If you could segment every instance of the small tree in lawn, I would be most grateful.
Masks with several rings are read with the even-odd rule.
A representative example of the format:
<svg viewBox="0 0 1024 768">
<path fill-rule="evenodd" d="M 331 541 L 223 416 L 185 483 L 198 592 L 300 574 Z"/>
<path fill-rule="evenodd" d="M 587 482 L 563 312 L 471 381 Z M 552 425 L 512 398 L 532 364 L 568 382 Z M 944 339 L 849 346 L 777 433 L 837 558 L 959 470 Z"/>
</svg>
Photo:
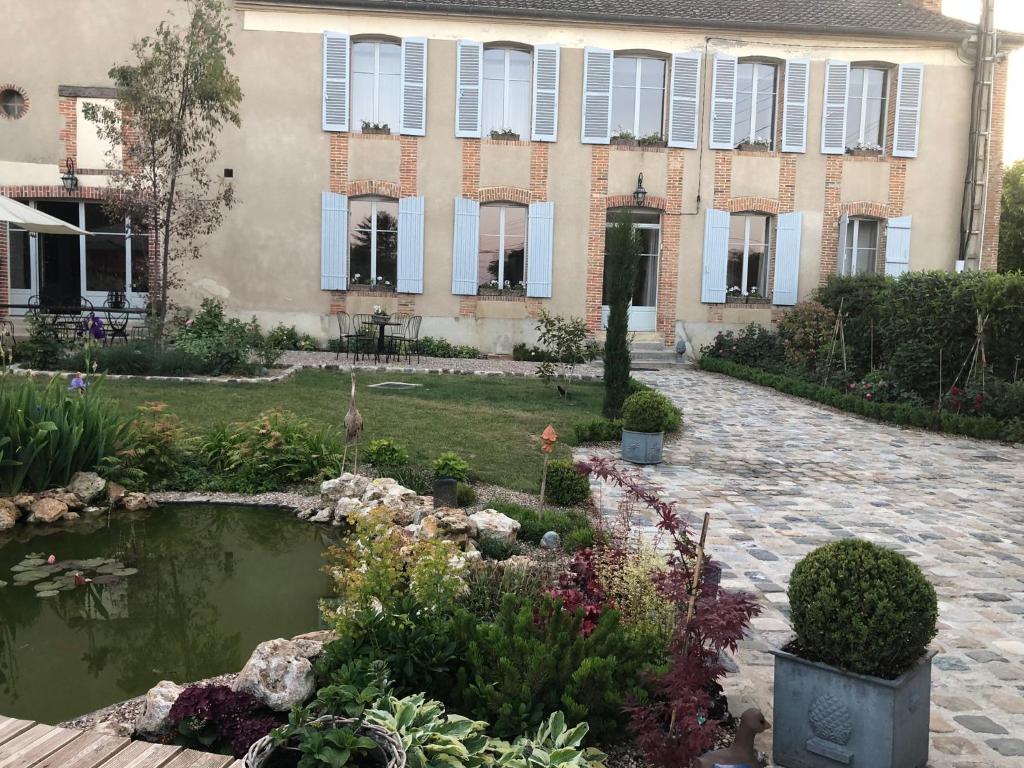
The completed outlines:
<svg viewBox="0 0 1024 768">
<path fill-rule="evenodd" d="M 618 418 L 621 414 L 623 403 L 628 394 L 630 371 L 630 357 L 628 331 L 628 312 L 641 256 L 641 243 L 628 213 L 624 211 L 617 217 L 613 227 L 608 230 L 607 235 L 604 282 L 606 298 L 609 308 L 604 355 L 604 372 L 605 394 L 603 412 L 609 418 Z"/>
<path fill-rule="evenodd" d="M 228 58 L 234 54 L 227 7 L 224 0 L 183 0 L 189 16 L 184 26 L 162 20 L 153 34 L 136 41 L 132 47 L 134 62 L 116 65 L 108 72 L 117 89 L 116 106 L 86 105 L 85 117 L 96 124 L 99 135 L 110 144 L 108 164 L 113 172 L 106 206 L 112 218 L 130 218 L 136 230 L 146 228 L 157 241 L 160 263 L 159 317 L 161 332 L 167 315 L 169 287 L 177 284 L 175 262 L 199 257 L 202 241 L 220 226 L 225 210 L 234 203 L 232 186 L 214 178 L 209 172 L 219 153 L 217 139 L 225 124 L 241 125 L 238 110 L 242 95 L 238 78 L 228 70 Z"/>
</svg>

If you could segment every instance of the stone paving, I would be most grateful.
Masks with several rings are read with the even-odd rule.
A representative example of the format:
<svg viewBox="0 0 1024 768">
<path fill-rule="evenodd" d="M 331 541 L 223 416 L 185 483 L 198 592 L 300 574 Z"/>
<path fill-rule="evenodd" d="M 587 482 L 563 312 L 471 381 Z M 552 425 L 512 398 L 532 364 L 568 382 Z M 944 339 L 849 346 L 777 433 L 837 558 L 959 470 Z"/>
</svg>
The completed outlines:
<svg viewBox="0 0 1024 768">
<path fill-rule="evenodd" d="M 684 433 L 666 447 L 666 463 L 643 472 L 698 525 L 705 511 L 711 512 L 709 543 L 712 554 L 724 564 L 723 585 L 757 592 L 765 608 L 737 655 L 738 672 L 730 676 L 727 688 L 734 711 L 752 702 L 771 715 L 772 658 L 766 649 L 784 645 L 790 636 L 786 587 L 793 565 L 812 548 L 837 538 L 861 537 L 898 549 L 920 565 L 939 593 L 940 619 L 933 670 L 930 767 L 935 768 L 1007 768 L 1024 766 L 1024 449 L 896 428 L 865 420 L 727 377 L 686 367 L 637 375 L 663 391 L 684 409 Z M 609 488 L 598 488 L 598 499 L 607 514 L 613 514 L 617 498 Z M 657 535 L 648 518 L 634 521 L 649 535 Z M 757 745 L 770 754 L 770 731 L 765 740 Z"/>
</svg>

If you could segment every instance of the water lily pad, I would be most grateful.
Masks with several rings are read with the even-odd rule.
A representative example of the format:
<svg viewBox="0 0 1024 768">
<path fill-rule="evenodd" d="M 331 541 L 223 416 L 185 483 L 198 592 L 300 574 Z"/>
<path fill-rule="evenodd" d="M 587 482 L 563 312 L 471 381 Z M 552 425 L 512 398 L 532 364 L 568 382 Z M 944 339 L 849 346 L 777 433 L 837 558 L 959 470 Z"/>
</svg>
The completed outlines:
<svg viewBox="0 0 1024 768">
<path fill-rule="evenodd" d="M 59 594 L 57 590 L 49 590 L 45 591 L 41 591 L 36 593 L 38 598 L 48 598 L 56 596 Z"/>
<path fill-rule="evenodd" d="M 45 581 L 34 585 L 34 589 L 37 591 L 51 591 L 55 590 L 59 587 L 58 583 L 51 581 Z"/>
<path fill-rule="evenodd" d="M 100 566 L 95 569 L 97 573 L 104 574 L 110 574 L 124 567 L 123 564 L 116 562 L 111 562 Z"/>
<path fill-rule="evenodd" d="M 113 575 L 120 577 L 125 577 L 137 574 L 139 569 L 128 567 L 126 568 L 121 568 L 117 570 L 113 571 Z"/>
<path fill-rule="evenodd" d="M 108 574 L 95 577 L 91 583 L 103 585 L 118 583 L 122 579 L 116 575 Z"/>
<path fill-rule="evenodd" d="M 31 556 L 24 559 L 21 564 L 31 567 L 35 567 L 40 566 L 45 564 L 46 562 L 45 558 L 39 557 L 31 557 Z"/>
<path fill-rule="evenodd" d="M 8 582 L 1 580 L 0 581 L 0 590 L 8 585 Z"/>
<path fill-rule="evenodd" d="M 80 567 L 86 569 L 95 569 L 110 562 L 110 560 L 106 558 L 93 558 L 79 561 Z"/>
<path fill-rule="evenodd" d="M 19 563 L 11 568 L 12 573 L 20 572 L 33 569 L 33 566 L 27 565 L 23 563 Z"/>
<path fill-rule="evenodd" d="M 29 582 L 38 581 L 46 578 L 50 574 L 46 571 L 36 570 L 18 572 L 14 577 L 15 582 Z"/>
<path fill-rule="evenodd" d="M 59 591 L 70 591 L 75 589 L 75 585 L 72 583 L 68 584 L 63 584 L 59 587 Z"/>
</svg>

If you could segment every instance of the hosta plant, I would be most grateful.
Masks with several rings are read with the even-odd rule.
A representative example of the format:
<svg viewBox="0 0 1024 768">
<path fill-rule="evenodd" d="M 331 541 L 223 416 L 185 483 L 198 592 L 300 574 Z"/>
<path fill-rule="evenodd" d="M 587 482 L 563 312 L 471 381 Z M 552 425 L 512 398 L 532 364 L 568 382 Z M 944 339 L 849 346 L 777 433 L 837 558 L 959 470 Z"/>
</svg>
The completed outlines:
<svg viewBox="0 0 1024 768">
<path fill-rule="evenodd" d="M 350 765 L 365 765 L 371 753 L 377 748 L 377 744 L 370 738 L 346 726 L 339 726 L 310 718 L 310 712 L 296 705 L 290 714 L 288 724 L 273 731 L 272 738 L 277 746 L 300 752 L 297 768 L 343 768 Z"/>
<path fill-rule="evenodd" d="M 400 699 L 390 696 L 382 698 L 375 709 L 368 710 L 365 714 L 366 721 L 386 728 L 399 735 L 405 748 L 407 768 L 477 768 L 490 764 L 486 751 L 488 740 L 484 732 L 487 724 L 457 715 L 446 715 L 443 705 L 439 701 L 427 700 L 424 694 L 416 694 Z"/>
<path fill-rule="evenodd" d="M 547 721 L 541 724 L 533 738 L 524 736 L 517 739 L 512 744 L 496 740 L 490 742 L 489 749 L 495 756 L 495 765 L 510 768 L 549 768 L 556 766 L 563 768 L 600 768 L 607 756 L 595 748 L 583 748 L 582 743 L 589 730 L 587 723 L 583 722 L 567 729 L 563 713 L 559 711 L 551 714 Z"/>
</svg>

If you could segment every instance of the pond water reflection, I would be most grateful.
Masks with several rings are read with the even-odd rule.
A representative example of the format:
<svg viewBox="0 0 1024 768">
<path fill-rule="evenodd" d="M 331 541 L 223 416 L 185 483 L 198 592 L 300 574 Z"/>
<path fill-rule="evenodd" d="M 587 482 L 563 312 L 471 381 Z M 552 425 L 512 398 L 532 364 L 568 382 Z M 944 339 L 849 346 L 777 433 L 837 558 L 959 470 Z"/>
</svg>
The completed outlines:
<svg viewBox="0 0 1024 768">
<path fill-rule="evenodd" d="M 158 680 L 190 681 L 239 670 L 257 643 L 318 628 L 318 599 L 329 594 L 328 580 L 321 571 L 323 550 L 337 539 L 335 530 L 306 523 L 279 509 L 192 505 L 169 506 L 139 514 L 102 515 L 62 527 L 19 526 L 0 539 L 0 580 L 9 583 L 0 589 L 0 714 L 55 723 L 145 692 Z M 15 581 L 18 565 L 31 555 L 56 556 L 58 564 L 69 559 L 116 558 L 130 575 L 66 589 L 42 598 L 31 582 Z"/>
</svg>

